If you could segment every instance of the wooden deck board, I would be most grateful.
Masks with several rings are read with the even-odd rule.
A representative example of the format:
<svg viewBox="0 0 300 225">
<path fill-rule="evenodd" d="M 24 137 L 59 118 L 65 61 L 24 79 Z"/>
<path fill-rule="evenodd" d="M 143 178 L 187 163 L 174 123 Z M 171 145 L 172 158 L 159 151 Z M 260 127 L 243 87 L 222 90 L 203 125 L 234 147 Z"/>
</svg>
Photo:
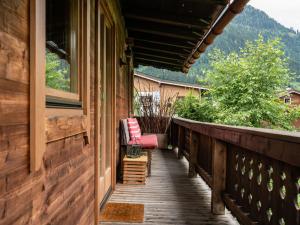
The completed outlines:
<svg viewBox="0 0 300 225">
<path fill-rule="evenodd" d="M 153 153 L 152 170 L 152 176 L 147 179 L 146 185 L 128 185 L 118 184 L 115 191 L 112 195 L 109 201 L 110 202 L 141 203 L 145 205 L 145 214 L 144 225 L 165 225 L 169 224 L 178 225 L 202 225 L 200 224 L 212 225 L 216 224 L 221 225 L 238 225 L 238 223 L 227 210 L 226 215 L 217 216 L 210 213 L 210 208 L 211 192 L 209 188 L 200 177 L 194 178 L 188 178 L 188 165 L 186 159 L 178 160 L 174 151 L 158 150 Z M 129 225 L 129 223 L 107 223 L 100 224 L 111 225 L 115 224 L 124 225 Z"/>
</svg>

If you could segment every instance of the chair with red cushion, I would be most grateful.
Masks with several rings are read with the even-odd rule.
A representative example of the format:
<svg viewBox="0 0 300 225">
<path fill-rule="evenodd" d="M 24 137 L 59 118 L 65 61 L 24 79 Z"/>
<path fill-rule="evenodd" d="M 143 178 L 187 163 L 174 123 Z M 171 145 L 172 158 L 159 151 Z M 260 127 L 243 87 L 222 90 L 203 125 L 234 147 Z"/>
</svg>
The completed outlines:
<svg viewBox="0 0 300 225">
<path fill-rule="evenodd" d="M 148 159 L 148 176 L 152 175 L 151 174 L 151 167 L 152 151 L 158 147 L 157 135 L 141 135 L 141 131 L 140 127 L 136 118 L 127 118 L 129 119 L 125 119 L 121 120 L 121 145 L 126 147 L 127 149 L 127 146 L 136 145 L 140 145 L 142 149 L 147 151 Z M 124 149 L 121 153 L 121 157 L 123 158 L 124 154 Z"/>
</svg>

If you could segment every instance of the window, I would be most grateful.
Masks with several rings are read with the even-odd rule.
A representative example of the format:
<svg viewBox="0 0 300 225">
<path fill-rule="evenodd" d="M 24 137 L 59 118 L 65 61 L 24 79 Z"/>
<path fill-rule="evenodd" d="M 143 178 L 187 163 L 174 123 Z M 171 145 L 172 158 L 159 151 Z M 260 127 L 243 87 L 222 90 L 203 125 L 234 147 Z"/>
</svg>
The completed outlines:
<svg viewBox="0 0 300 225">
<path fill-rule="evenodd" d="M 78 46 L 79 38 L 79 25 L 81 16 L 79 12 L 80 2 L 79 0 L 46 0 L 46 84 L 47 88 L 46 90 L 47 98 L 46 96 L 47 106 L 58 107 L 58 106 L 69 107 L 81 107 L 80 96 L 80 86 L 81 82 L 78 69 L 79 65 L 79 50 Z"/>
<path fill-rule="evenodd" d="M 143 108 L 147 109 L 153 106 L 153 96 L 142 96 L 140 97 L 140 101 L 142 104 Z"/>
<path fill-rule="evenodd" d="M 79 115 L 82 121 L 86 121 L 86 127 L 84 131 L 86 143 L 89 143 L 90 119 L 90 13 L 90 0 L 30 0 L 30 103 L 30 166 L 31 171 L 36 171 L 40 169 L 43 157 L 48 139 L 46 130 L 45 117 L 60 116 L 70 116 Z"/>
<path fill-rule="evenodd" d="M 284 99 L 284 103 L 287 104 L 291 104 L 291 97 L 285 97 Z"/>
</svg>

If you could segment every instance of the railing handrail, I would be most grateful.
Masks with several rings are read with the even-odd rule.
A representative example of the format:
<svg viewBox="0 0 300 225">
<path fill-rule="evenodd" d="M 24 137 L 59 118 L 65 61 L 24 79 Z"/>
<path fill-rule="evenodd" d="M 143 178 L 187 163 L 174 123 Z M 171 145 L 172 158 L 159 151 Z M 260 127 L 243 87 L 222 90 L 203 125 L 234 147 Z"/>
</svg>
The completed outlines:
<svg viewBox="0 0 300 225">
<path fill-rule="evenodd" d="M 171 122 L 170 136 L 172 145 L 177 152 L 179 159 L 185 157 L 189 163 L 188 177 L 196 177 L 198 173 L 211 188 L 211 212 L 215 214 L 225 214 L 225 205 L 231 211 L 241 224 L 274 224 L 283 223 L 289 225 L 299 224 L 299 193 L 300 161 L 300 133 L 281 131 L 259 128 L 239 127 L 217 124 L 205 123 L 187 119 L 175 117 Z"/>
<path fill-rule="evenodd" d="M 179 117 L 173 117 L 174 122 L 175 121 L 183 121 L 195 124 L 203 125 L 207 125 L 222 129 L 230 130 L 234 131 L 245 132 L 265 137 L 269 138 L 298 143 L 300 143 L 300 132 L 287 131 L 264 128 L 260 128 L 241 126 L 237 126 L 220 124 L 214 123 L 202 122 Z"/>
<path fill-rule="evenodd" d="M 187 119 L 178 117 L 175 117 L 172 119 L 174 123 L 190 129 L 195 132 L 209 136 L 225 142 L 233 144 L 244 148 L 254 152 L 259 153 L 274 159 L 282 161 L 291 165 L 298 166 L 300 165 L 300 132 L 295 132 L 281 131 L 262 128 L 256 128 L 233 126 L 218 124 L 202 122 Z"/>
</svg>

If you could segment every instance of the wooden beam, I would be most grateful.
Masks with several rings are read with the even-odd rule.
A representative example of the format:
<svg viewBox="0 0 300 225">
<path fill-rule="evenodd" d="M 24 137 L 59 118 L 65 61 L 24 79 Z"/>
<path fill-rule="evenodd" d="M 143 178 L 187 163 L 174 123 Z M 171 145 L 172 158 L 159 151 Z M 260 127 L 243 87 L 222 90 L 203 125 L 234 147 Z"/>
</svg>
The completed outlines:
<svg viewBox="0 0 300 225">
<path fill-rule="evenodd" d="M 136 27 L 128 25 L 127 29 L 130 31 L 135 31 L 144 33 L 157 35 L 159 36 L 170 37 L 185 40 L 189 41 L 187 40 L 193 41 L 197 40 L 197 37 L 192 33 L 189 35 L 183 35 L 177 33 L 180 33 L 180 29 L 178 29 L 178 32 L 165 32 L 170 30 L 168 29 L 156 30 L 151 28 L 143 27 Z M 130 33 L 129 36 L 131 36 Z M 163 31 L 164 30 L 166 31 Z"/>
<path fill-rule="evenodd" d="M 175 58 L 163 56 L 162 55 L 152 54 L 140 52 L 139 52 L 134 55 L 136 56 L 144 56 L 154 58 L 158 58 L 168 60 L 179 62 L 181 62 L 181 63 L 184 61 L 176 58 Z"/>
<path fill-rule="evenodd" d="M 147 15 L 139 13 L 126 13 L 125 16 L 126 19 L 130 19 L 146 21 L 151 22 L 168 25 L 172 26 L 183 27 L 191 29 L 202 29 L 206 27 L 208 23 L 204 23 L 199 20 L 201 22 L 196 23 L 194 22 L 198 20 L 190 20 L 188 21 L 180 19 L 181 18 L 176 16 L 170 15 L 166 16 L 160 15 Z"/>
<path fill-rule="evenodd" d="M 191 49 L 191 46 L 185 46 L 184 44 L 188 43 L 186 42 L 182 42 L 182 44 L 174 44 L 169 40 L 165 42 L 161 40 L 158 41 L 152 40 L 153 36 L 149 37 L 148 36 L 149 39 L 146 38 L 148 37 L 143 38 L 134 38 L 134 43 L 147 43 L 160 45 L 165 46 L 181 48 L 187 49 Z M 193 47 L 197 46 L 195 45 L 197 44 L 193 45 Z"/>
<path fill-rule="evenodd" d="M 131 30 L 128 34 L 129 34 L 129 38 L 133 39 L 135 42 L 135 40 L 139 40 L 152 41 L 160 43 L 166 43 L 170 45 L 181 46 L 189 46 L 188 41 L 189 40 L 184 40 L 180 38 L 170 37 L 162 36 L 153 34 L 149 35 L 149 34 Z M 190 42 L 197 43 L 197 40 L 195 40 L 193 41 Z"/>
<path fill-rule="evenodd" d="M 173 52 L 182 53 L 187 52 L 187 54 L 190 54 L 192 52 L 193 48 L 191 46 L 189 49 L 185 48 L 176 47 L 170 46 L 166 46 L 155 44 L 146 43 L 146 44 L 142 42 L 137 42 L 139 41 L 135 42 L 135 47 L 145 47 L 153 49 L 157 49 L 164 50 L 169 52 Z"/>
<path fill-rule="evenodd" d="M 147 18 L 156 19 L 154 20 L 160 23 L 165 23 L 171 25 L 170 23 L 174 24 L 174 26 L 190 26 L 196 28 L 204 28 L 210 25 L 211 17 L 207 17 L 202 14 L 196 12 L 188 15 L 189 16 L 181 16 L 180 14 L 173 12 L 175 13 L 167 13 L 159 12 L 152 10 L 151 12 L 144 10 L 143 10 L 132 6 L 125 9 L 125 18 L 128 19 L 128 18 L 141 20 L 145 21 L 149 21 L 149 19 Z M 198 4 L 197 6 L 199 6 L 199 0 L 196 0 Z M 182 11 L 182 7 L 180 10 Z"/>
<path fill-rule="evenodd" d="M 184 149 L 182 148 L 184 148 L 185 136 L 185 131 L 184 127 L 180 126 L 177 128 L 179 129 L 178 134 L 178 148 L 177 157 L 178 159 L 182 159 L 184 155 L 183 153 Z"/>
<path fill-rule="evenodd" d="M 188 44 L 194 47 L 198 44 L 190 41 L 187 41 Z"/>
<path fill-rule="evenodd" d="M 196 132 L 190 131 L 189 139 L 190 147 L 190 153 L 189 168 L 189 172 L 188 176 L 191 178 L 193 178 L 197 176 L 196 170 L 197 164 L 198 147 L 199 149 L 198 141 L 199 139 Z"/>
<path fill-rule="evenodd" d="M 157 63 L 146 61 L 140 60 L 138 60 L 134 62 L 134 66 L 136 67 L 138 65 L 153 66 L 155 67 L 167 69 L 173 71 L 181 71 L 181 67 L 178 67 L 166 64 Z"/>
<path fill-rule="evenodd" d="M 165 50 L 161 49 L 155 49 L 147 47 L 141 46 L 134 46 L 133 50 L 134 49 L 138 49 L 152 51 L 152 52 L 165 53 L 171 55 L 175 55 L 179 56 L 181 55 L 185 57 L 186 59 L 187 55 L 186 53 L 186 55 L 184 54 L 172 51 Z"/>
<path fill-rule="evenodd" d="M 90 70 L 91 72 L 90 57 L 90 24 L 90 11 L 91 13 L 90 6 L 90 0 L 86 0 L 81 3 L 81 7 L 83 7 L 84 8 L 83 13 L 83 24 L 82 33 L 83 33 L 81 37 L 82 39 L 82 44 L 83 46 L 81 47 L 83 51 L 82 54 L 81 62 L 83 66 L 82 67 L 82 71 L 83 75 L 82 80 L 82 84 L 83 92 L 82 90 L 83 111 L 87 118 L 87 131 L 85 136 L 87 144 L 88 143 L 90 142 L 90 89 Z"/>
<path fill-rule="evenodd" d="M 184 49 L 182 50 L 188 53 L 191 53 L 191 51 L 186 49 Z"/>
<path fill-rule="evenodd" d="M 101 91 L 101 41 L 100 41 L 102 33 L 101 32 L 101 13 L 100 0 L 96 0 L 95 27 L 95 49 L 96 47 L 95 56 L 95 72 L 94 95 L 94 149 L 95 147 L 94 154 L 94 177 L 95 175 L 94 184 L 95 188 L 94 213 L 95 220 L 93 225 L 98 225 L 99 223 L 100 209 L 99 211 L 100 201 L 100 183 L 99 179 L 100 175 L 100 161 L 99 159 L 100 153 L 99 149 L 101 148 L 101 96 L 102 98 Z"/>
<path fill-rule="evenodd" d="M 46 41 L 45 32 L 45 9 L 46 5 L 45 0 L 31 0 L 30 3 L 30 168 L 31 172 L 35 172 L 41 168 L 43 161 L 43 157 L 46 147 L 45 122 L 45 71 L 46 65 L 45 56 L 46 52 L 45 45 Z"/>
<path fill-rule="evenodd" d="M 248 216 L 248 214 L 244 213 L 235 201 L 233 199 L 232 200 L 228 194 L 225 194 L 223 198 L 225 202 L 225 203 L 228 208 L 237 219 L 238 220 L 240 224 L 249 225 L 257 225 L 260 223 L 252 221 L 251 220 Z"/>
<path fill-rule="evenodd" d="M 157 63 L 170 65 L 175 66 L 177 66 L 181 63 L 176 63 L 168 62 L 157 59 L 153 59 L 142 57 L 136 57 L 135 55 L 135 59 L 138 60 L 153 62 L 157 62 Z"/>
<path fill-rule="evenodd" d="M 226 166 L 227 148 L 226 143 L 215 139 L 214 142 L 212 156 L 212 188 L 211 209 L 212 213 L 217 215 L 221 215 L 225 214 L 225 205 L 222 198 L 222 194 L 225 189 L 226 185 Z"/>
<path fill-rule="evenodd" d="M 278 131 L 260 128 L 250 128 L 231 126 L 227 125 L 215 124 L 203 123 L 185 119 L 181 118 L 173 118 L 174 123 L 180 126 L 189 127 L 194 131 L 220 140 L 246 149 L 251 151 L 294 166 L 300 166 L 300 153 L 296 150 L 300 148 L 300 137 L 299 133 L 295 132 Z M 267 151 L 268 149 L 272 149 L 272 151 Z"/>
<path fill-rule="evenodd" d="M 211 189 L 212 187 L 212 178 L 201 166 L 197 164 L 196 167 L 196 171 L 206 183 Z"/>
<path fill-rule="evenodd" d="M 229 3 L 229 0 L 211 0 L 209 1 L 213 4 L 218 4 L 223 5 Z M 199 3 L 199 0 L 188 0 L 188 2 L 191 2 L 197 4 L 195 3 Z"/>
</svg>

